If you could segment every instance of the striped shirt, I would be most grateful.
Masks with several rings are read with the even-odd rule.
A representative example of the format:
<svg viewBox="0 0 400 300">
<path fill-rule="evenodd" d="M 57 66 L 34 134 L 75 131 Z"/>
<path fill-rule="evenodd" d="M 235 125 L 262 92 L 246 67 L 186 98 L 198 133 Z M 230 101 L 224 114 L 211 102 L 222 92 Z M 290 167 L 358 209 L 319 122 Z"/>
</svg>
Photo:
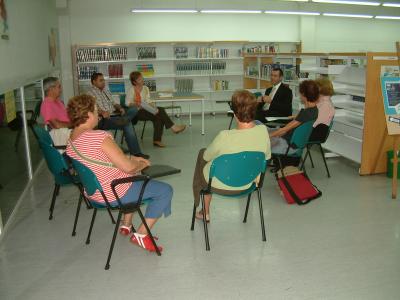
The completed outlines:
<svg viewBox="0 0 400 300">
<path fill-rule="evenodd" d="M 95 86 L 92 85 L 90 89 L 87 92 L 87 94 L 93 96 L 96 100 L 97 105 L 99 109 L 99 110 L 107 112 L 111 114 L 115 111 L 115 109 L 113 99 L 111 92 L 107 89 L 100 90 L 100 89 Z"/>
<path fill-rule="evenodd" d="M 112 167 L 95 164 L 81 158 L 74 150 L 71 146 L 71 140 L 69 140 L 66 151 L 67 155 L 74 159 L 75 159 L 90 169 L 96 176 L 102 188 L 104 193 L 109 201 L 114 201 L 115 197 L 111 188 L 111 182 L 115 179 L 133 176 L 127 173 L 126 173 L 115 167 Z M 113 139 L 112 135 L 105 131 L 99 130 L 90 130 L 84 132 L 73 141 L 72 140 L 73 145 L 81 155 L 89 158 L 95 160 L 111 163 L 111 161 L 101 148 L 104 139 L 108 137 Z M 116 192 L 120 198 L 125 195 L 132 183 L 127 183 L 116 186 Z M 96 191 L 93 195 L 87 195 L 89 199 L 100 202 L 105 202 L 100 192 Z"/>
</svg>

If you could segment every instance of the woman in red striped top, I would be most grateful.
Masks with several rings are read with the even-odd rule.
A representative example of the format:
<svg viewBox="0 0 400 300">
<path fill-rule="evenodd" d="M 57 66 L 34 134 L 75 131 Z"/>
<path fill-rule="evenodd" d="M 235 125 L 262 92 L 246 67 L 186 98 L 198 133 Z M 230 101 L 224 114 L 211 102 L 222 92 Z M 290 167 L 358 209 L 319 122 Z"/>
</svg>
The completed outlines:
<svg viewBox="0 0 400 300">
<path fill-rule="evenodd" d="M 81 95 L 70 99 L 68 105 L 68 114 L 72 124 L 73 128 L 66 152 L 69 156 L 79 161 L 91 170 L 96 176 L 108 200 L 113 207 L 118 205 L 110 185 L 114 179 L 122 178 L 134 175 L 150 165 L 150 161 L 142 158 L 133 156 L 127 158 L 114 141 L 112 135 L 105 131 L 99 130 L 94 130 L 98 122 L 97 106 L 95 104 L 95 98 L 88 95 Z M 146 208 L 145 218 L 149 228 L 152 228 L 157 221 L 164 213 L 165 218 L 171 214 L 171 203 L 173 191 L 171 185 L 150 179 L 143 194 L 143 199 L 152 199 Z M 143 182 L 137 182 L 118 185 L 116 191 L 120 197 L 122 204 L 133 203 L 137 201 Z M 137 232 L 132 234 L 131 241 L 135 244 L 149 251 L 156 251 L 144 225 L 143 224 L 138 228 Z M 124 235 L 131 234 L 132 214 L 125 214 L 123 221 L 120 227 L 120 233 Z M 96 191 L 96 193 L 90 196 L 90 200 L 105 203 L 100 191 Z"/>
</svg>

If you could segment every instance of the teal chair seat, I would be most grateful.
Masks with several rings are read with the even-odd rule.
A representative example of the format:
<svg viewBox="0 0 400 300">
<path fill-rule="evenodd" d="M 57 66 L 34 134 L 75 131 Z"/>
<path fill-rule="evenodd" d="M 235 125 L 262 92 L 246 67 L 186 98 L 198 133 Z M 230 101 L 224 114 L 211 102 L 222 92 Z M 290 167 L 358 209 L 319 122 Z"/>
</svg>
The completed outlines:
<svg viewBox="0 0 400 300">
<path fill-rule="evenodd" d="M 242 187 L 250 184 L 251 186 L 244 191 L 240 191 L 236 194 L 227 195 L 223 195 L 224 197 L 233 198 L 240 198 L 247 195 L 247 201 L 245 215 L 243 221 L 246 224 L 248 211 L 252 193 L 257 191 L 259 207 L 262 235 L 262 240 L 266 241 L 264 220 L 262 204 L 261 189 L 263 184 L 267 163 L 265 159 L 265 154 L 261 152 L 251 151 L 245 151 L 237 153 L 221 155 L 213 160 L 210 168 L 208 186 L 207 188 L 200 191 L 200 197 L 203 211 L 205 212 L 204 195 L 216 193 L 212 188 L 212 182 L 214 178 L 218 179 L 219 181 L 228 186 L 235 187 Z M 210 251 L 210 245 L 208 235 L 208 229 L 205 214 L 203 213 L 204 232 L 205 236 L 206 250 Z M 194 230 L 195 217 L 196 211 L 196 206 L 194 204 L 192 216 L 191 230 Z M 258 184 L 254 183 L 258 176 L 260 176 Z"/>
<path fill-rule="evenodd" d="M 116 200 L 117 205 L 110 205 L 113 201 L 108 199 L 105 194 L 102 187 L 94 173 L 87 167 L 78 161 L 72 158 L 70 158 L 74 169 L 77 173 L 85 191 L 89 199 L 98 190 L 102 196 L 104 203 L 99 203 L 99 201 L 89 200 L 93 207 L 93 213 L 86 242 L 86 244 L 89 244 L 92 231 L 96 216 L 98 210 L 102 210 L 106 209 L 110 212 L 112 210 L 118 210 L 117 222 L 115 224 L 114 231 L 105 267 L 107 271 L 110 267 L 110 263 L 116 237 L 121 220 L 122 214 L 129 213 L 138 212 L 139 215 L 143 224 L 147 230 L 158 255 L 160 256 L 161 254 L 152 234 L 139 207 L 146 202 L 141 198 L 149 181 L 150 181 L 150 177 L 142 175 L 116 179 L 111 182 L 111 188 Z M 137 202 L 125 205 L 121 203 L 120 198 L 116 191 L 116 187 L 121 184 L 128 183 L 139 182 L 144 181 Z M 134 231 L 133 225 L 131 230 Z M 149 202 L 151 199 L 147 199 Z"/>
<path fill-rule="evenodd" d="M 284 154 L 272 152 L 272 157 L 274 161 L 275 166 L 282 168 L 286 165 L 294 164 L 299 166 L 304 149 L 307 145 L 310 136 L 313 129 L 313 125 L 314 121 L 310 121 L 301 124 L 301 125 L 295 128 L 288 146 L 286 151 Z M 294 150 L 294 152 L 290 152 L 290 150 Z"/>
</svg>

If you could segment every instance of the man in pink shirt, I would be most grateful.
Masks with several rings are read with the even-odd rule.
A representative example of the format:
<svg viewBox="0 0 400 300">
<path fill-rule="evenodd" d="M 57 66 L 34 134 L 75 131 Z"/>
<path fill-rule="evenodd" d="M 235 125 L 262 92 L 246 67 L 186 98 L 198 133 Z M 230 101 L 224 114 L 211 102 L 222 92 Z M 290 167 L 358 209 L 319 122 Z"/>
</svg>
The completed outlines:
<svg viewBox="0 0 400 300">
<path fill-rule="evenodd" d="M 59 79 L 55 77 L 48 77 L 43 80 L 43 86 L 45 94 L 45 97 L 41 106 L 41 115 L 44 120 L 45 124 L 50 126 L 52 129 L 65 128 L 70 127 L 70 122 L 64 103 L 60 99 L 62 88 Z"/>
<path fill-rule="evenodd" d="M 43 85 L 45 97 L 41 105 L 41 115 L 46 125 L 48 125 L 51 129 L 50 134 L 52 137 L 55 145 L 66 145 L 66 141 L 69 136 L 69 128 L 71 124 L 64 104 L 60 99 L 62 88 L 59 79 L 55 77 L 48 77 L 43 80 Z"/>
</svg>

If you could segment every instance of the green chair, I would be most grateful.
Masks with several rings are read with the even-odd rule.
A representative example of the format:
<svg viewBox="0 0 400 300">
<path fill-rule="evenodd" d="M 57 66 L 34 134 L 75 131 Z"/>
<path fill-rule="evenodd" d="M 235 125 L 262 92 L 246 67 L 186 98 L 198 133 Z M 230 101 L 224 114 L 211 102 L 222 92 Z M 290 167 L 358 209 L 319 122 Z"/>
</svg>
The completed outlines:
<svg viewBox="0 0 400 300">
<path fill-rule="evenodd" d="M 101 210 L 105 209 L 109 210 L 118 210 L 118 215 L 107 259 L 105 270 L 110 269 L 110 262 L 119 225 L 121 221 L 122 214 L 129 213 L 138 212 L 142 222 L 149 234 L 152 242 L 156 250 L 157 255 L 160 256 L 161 254 L 157 246 L 154 238 L 149 228 L 141 211 L 140 206 L 148 200 L 146 199 L 142 199 L 146 186 L 150 179 L 148 176 L 134 176 L 113 180 L 111 183 L 111 188 L 116 200 L 116 205 L 111 205 L 112 200 L 108 200 L 95 174 L 87 167 L 75 159 L 71 158 L 72 164 L 78 175 L 86 193 L 89 197 L 99 190 L 104 200 L 104 203 L 88 199 L 94 208 L 88 235 L 86 240 L 86 244 L 89 244 L 91 235 L 97 212 L 97 210 Z M 119 196 L 116 191 L 116 186 L 126 183 L 132 183 L 139 182 L 143 180 L 143 183 L 138 201 L 127 205 L 122 204 Z M 133 226 L 132 229 L 134 231 Z"/>
<path fill-rule="evenodd" d="M 38 140 L 53 146 L 53 147 L 57 149 L 64 150 L 66 149 L 66 146 L 55 146 L 53 143 L 53 141 L 48 131 L 44 128 L 36 124 L 37 125 L 32 126 L 32 129 L 35 134 L 35 136 Z"/>
<path fill-rule="evenodd" d="M 56 199 L 58 195 L 61 186 L 76 185 L 80 191 L 80 195 L 75 216 L 74 224 L 72 233 L 72 237 L 76 235 L 76 228 L 79 216 L 80 209 L 82 201 L 85 197 L 81 186 L 79 180 L 76 176 L 72 176 L 69 172 L 67 164 L 63 156 L 55 148 L 39 139 L 39 143 L 43 153 L 46 162 L 49 169 L 53 176 L 54 180 L 54 186 L 52 198 L 51 203 L 49 210 L 50 211 L 49 220 L 53 220 L 53 213 Z"/>
<path fill-rule="evenodd" d="M 34 126 L 33 128 L 38 138 L 39 144 L 48 167 L 54 178 L 54 186 L 52 198 L 49 210 L 49 220 L 53 220 L 53 213 L 57 196 L 59 195 L 60 187 L 73 185 L 77 186 L 80 194 L 77 206 L 76 211 L 72 233 L 72 237 L 76 235 L 76 229 L 80 211 L 82 200 L 84 200 L 88 209 L 92 208 L 88 202 L 83 192 L 83 189 L 78 177 L 71 174 L 67 163 L 64 157 L 59 151 L 53 147 L 51 138 L 46 130 L 38 126 Z M 115 223 L 115 222 L 110 212 L 112 222 Z"/>
<path fill-rule="evenodd" d="M 212 185 L 212 180 L 215 178 L 222 182 L 223 184 L 234 187 L 239 187 L 251 184 L 251 186 L 246 190 L 233 195 L 225 196 L 239 198 L 247 195 L 247 203 L 243 223 L 247 223 L 247 216 L 252 193 L 256 191 L 258 196 L 260 218 L 261 222 L 262 241 L 266 241 L 265 229 L 262 202 L 261 191 L 263 184 L 267 163 L 265 159 L 265 154 L 261 152 L 246 151 L 238 153 L 222 155 L 213 160 L 210 169 L 208 185 L 206 189 L 200 191 L 200 195 L 203 212 L 205 211 L 204 196 L 208 194 L 213 194 Z M 203 213 L 203 220 L 206 247 L 206 251 L 210 250 L 208 230 L 205 213 Z M 193 232 L 194 228 L 196 210 L 196 206 L 194 204 L 192 218 L 191 229 Z M 258 185 L 254 182 L 259 175 L 260 177 Z"/>
<path fill-rule="evenodd" d="M 325 124 L 319 124 L 313 129 L 308 142 L 306 146 L 306 153 L 302 162 L 301 169 L 304 169 L 304 164 L 309 156 L 312 168 L 314 168 L 314 163 L 311 154 L 310 150 L 314 145 L 318 146 L 324 163 L 327 174 L 327 177 L 330 178 L 330 173 L 326 160 L 324 151 L 322 147 L 322 144 L 326 142 L 328 138 L 332 128 L 333 124 L 333 120 L 332 120 L 329 126 Z"/>
<path fill-rule="evenodd" d="M 285 153 L 285 154 L 276 153 L 272 153 L 272 158 L 274 162 L 275 167 L 275 171 L 288 165 L 299 165 L 302 160 L 302 156 L 304 148 L 306 148 L 310 136 L 313 129 L 313 125 L 314 121 L 310 121 L 302 124 L 296 128 L 295 128 L 289 144 Z"/>
</svg>

